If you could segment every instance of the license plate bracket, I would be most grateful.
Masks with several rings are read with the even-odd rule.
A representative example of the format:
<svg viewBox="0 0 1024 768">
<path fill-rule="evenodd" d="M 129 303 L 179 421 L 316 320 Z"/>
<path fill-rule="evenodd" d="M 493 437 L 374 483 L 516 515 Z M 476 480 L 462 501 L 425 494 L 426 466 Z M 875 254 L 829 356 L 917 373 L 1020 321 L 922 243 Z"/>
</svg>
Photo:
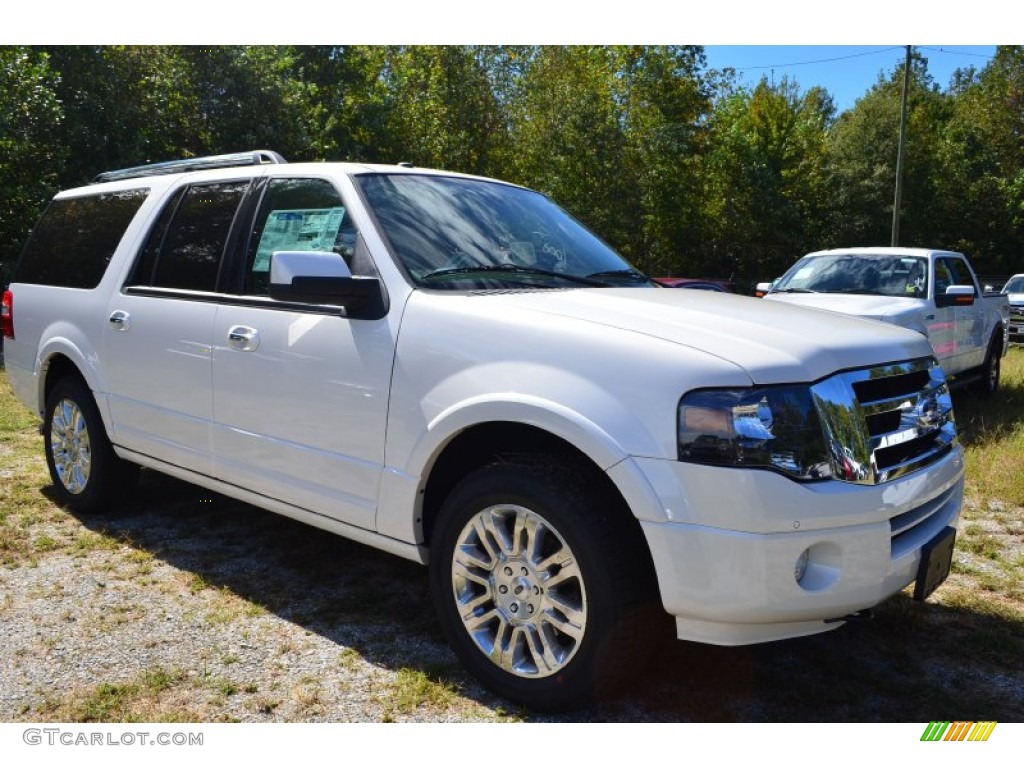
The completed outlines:
<svg viewBox="0 0 1024 768">
<path fill-rule="evenodd" d="M 956 528 L 948 526 L 922 547 L 921 557 L 914 589 L 913 600 L 923 601 L 937 589 L 946 579 L 949 573 L 951 566 L 956 534 Z"/>
</svg>

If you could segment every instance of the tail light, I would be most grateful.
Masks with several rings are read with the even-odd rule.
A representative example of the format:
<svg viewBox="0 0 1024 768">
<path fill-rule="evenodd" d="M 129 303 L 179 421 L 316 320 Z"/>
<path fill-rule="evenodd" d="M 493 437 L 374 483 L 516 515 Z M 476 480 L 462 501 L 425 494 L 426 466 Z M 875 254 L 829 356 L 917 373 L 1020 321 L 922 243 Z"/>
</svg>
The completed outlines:
<svg viewBox="0 0 1024 768">
<path fill-rule="evenodd" d="M 13 311 L 13 293 L 9 290 L 4 290 L 2 298 L 2 304 L 0 304 L 0 332 L 4 338 L 14 339 Z"/>
</svg>

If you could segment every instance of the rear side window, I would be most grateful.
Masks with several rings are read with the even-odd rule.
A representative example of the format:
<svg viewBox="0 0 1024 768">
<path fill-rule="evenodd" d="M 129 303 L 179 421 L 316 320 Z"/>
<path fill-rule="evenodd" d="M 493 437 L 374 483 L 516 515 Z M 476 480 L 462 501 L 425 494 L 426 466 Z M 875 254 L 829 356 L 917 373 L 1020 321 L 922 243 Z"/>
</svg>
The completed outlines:
<svg viewBox="0 0 1024 768">
<path fill-rule="evenodd" d="M 249 180 L 190 186 L 172 200 L 163 211 L 145 244 L 129 284 L 215 292 L 219 268 L 239 205 L 250 185 Z"/>
<path fill-rule="evenodd" d="M 55 200 L 49 206 L 37 224 L 23 250 L 12 282 L 42 284 L 85 289 L 96 288 L 127 227 L 148 195 L 149 189 L 136 189 L 119 192 Z"/>
</svg>

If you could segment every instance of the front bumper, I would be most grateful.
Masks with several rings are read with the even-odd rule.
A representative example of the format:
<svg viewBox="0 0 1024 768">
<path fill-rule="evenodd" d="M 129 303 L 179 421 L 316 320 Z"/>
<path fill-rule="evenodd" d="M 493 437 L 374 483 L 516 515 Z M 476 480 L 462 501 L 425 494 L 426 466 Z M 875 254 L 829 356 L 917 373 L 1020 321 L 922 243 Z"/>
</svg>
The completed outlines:
<svg viewBox="0 0 1024 768">
<path fill-rule="evenodd" d="M 723 645 L 738 645 L 812 634 L 834 628 L 848 615 L 876 605 L 915 581 L 923 547 L 947 526 L 956 526 L 962 506 L 964 472 L 961 448 L 956 447 L 948 456 L 928 467 L 883 485 L 865 486 L 835 481 L 801 484 L 769 471 L 727 469 L 648 459 L 635 460 L 662 502 L 661 520 L 640 519 L 652 554 L 665 607 L 676 619 L 679 638 Z M 807 561 L 803 577 L 797 581 L 796 566 L 805 552 Z"/>
</svg>

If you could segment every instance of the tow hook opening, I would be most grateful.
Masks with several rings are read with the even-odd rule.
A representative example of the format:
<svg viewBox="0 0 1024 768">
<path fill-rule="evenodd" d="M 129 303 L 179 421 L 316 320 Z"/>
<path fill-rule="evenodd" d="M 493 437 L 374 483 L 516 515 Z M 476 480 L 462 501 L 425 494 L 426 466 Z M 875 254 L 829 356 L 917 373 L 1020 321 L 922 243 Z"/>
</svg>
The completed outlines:
<svg viewBox="0 0 1024 768">
<path fill-rule="evenodd" d="M 867 621 L 873 619 L 873 609 L 863 609 L 842 617 L 830 619 L 827 619 L 823 622 L 827 624 L 842 622 L 859 621 Z"/>
</svg>

